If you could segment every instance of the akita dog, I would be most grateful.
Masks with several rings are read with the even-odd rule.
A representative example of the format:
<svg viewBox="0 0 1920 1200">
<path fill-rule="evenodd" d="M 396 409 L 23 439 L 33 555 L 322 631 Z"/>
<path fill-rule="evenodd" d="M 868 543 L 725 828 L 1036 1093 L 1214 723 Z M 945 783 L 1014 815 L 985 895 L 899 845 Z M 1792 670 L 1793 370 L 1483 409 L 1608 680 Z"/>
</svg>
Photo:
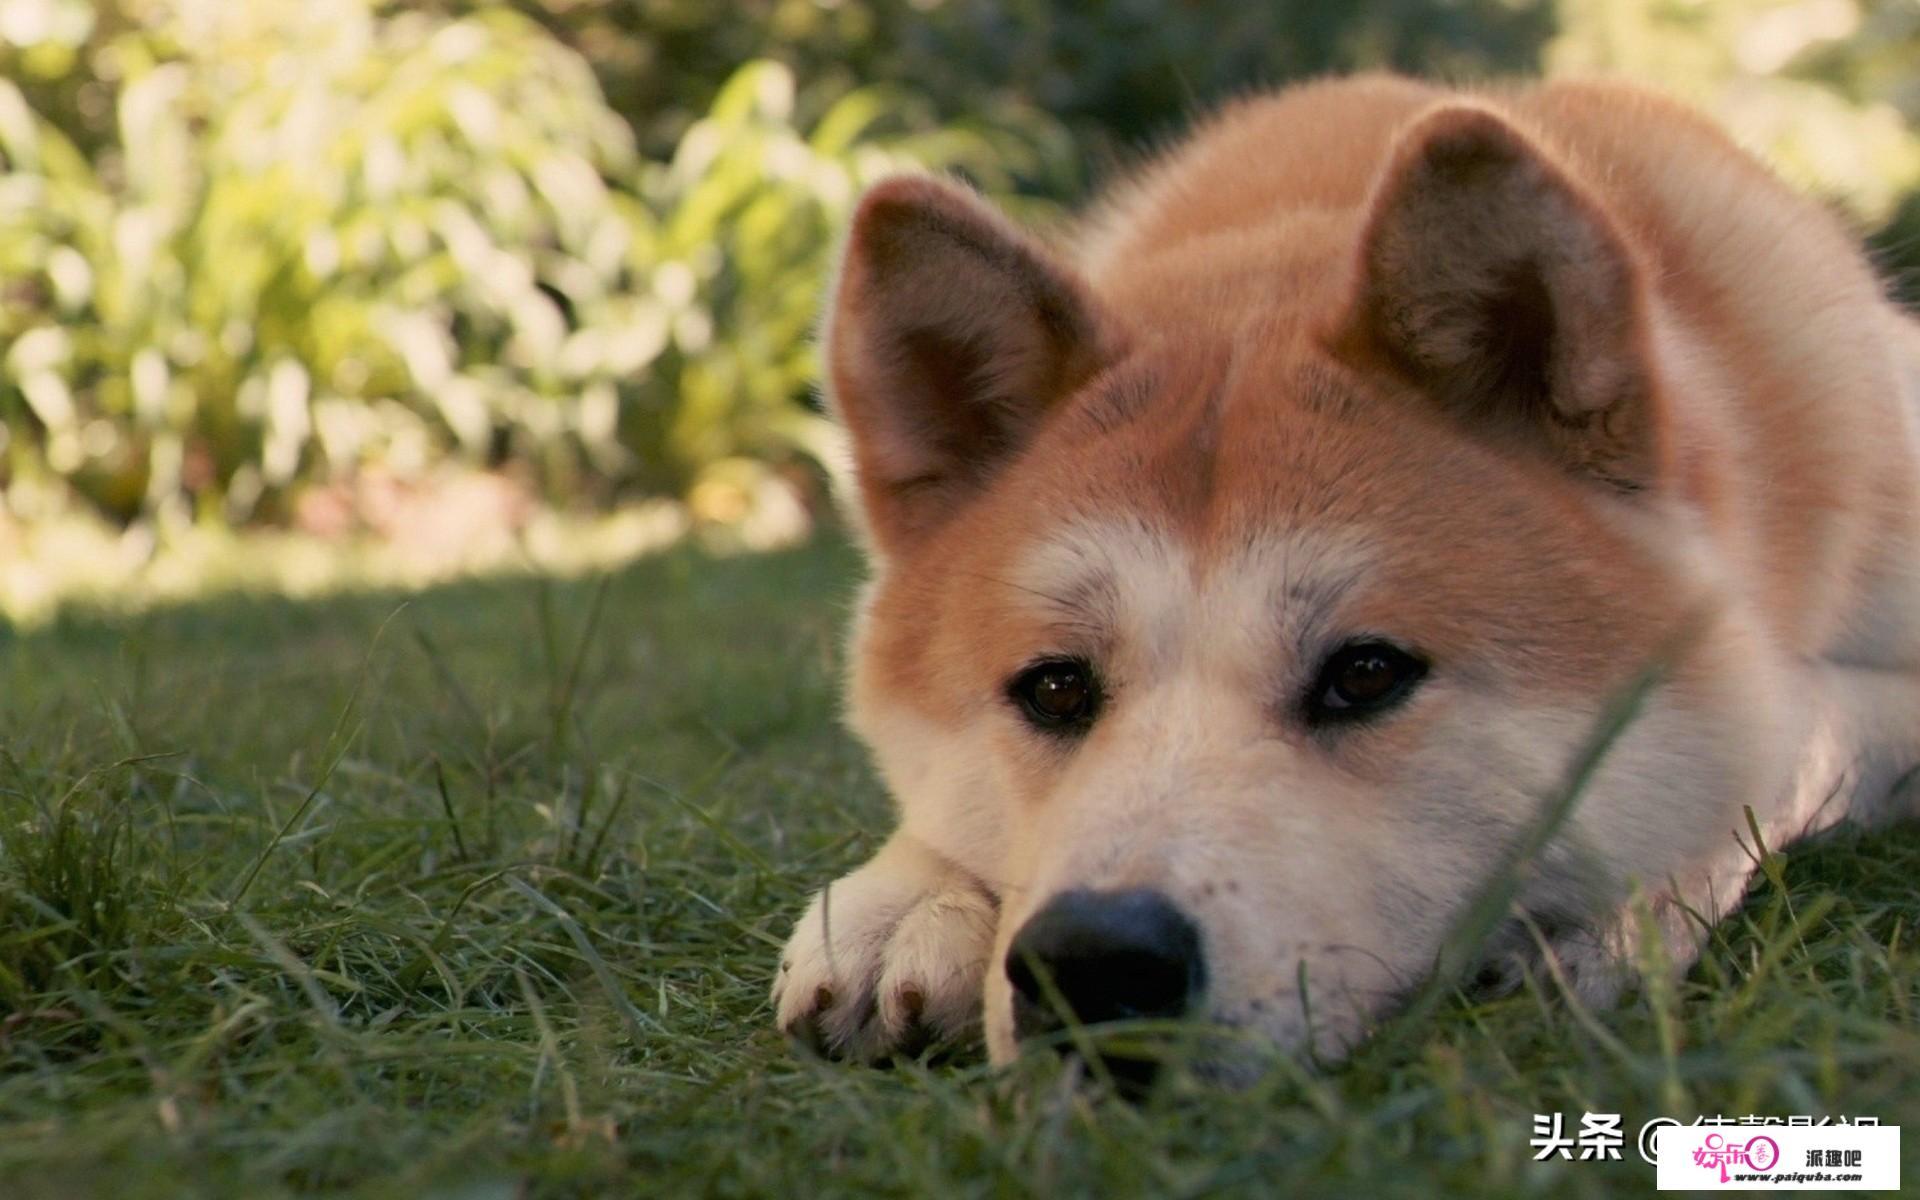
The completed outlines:
<svg viewBox="0 0 1920 1200">
<path fill-rule="evenodd" d="M 1305 85 L 1231 105 L 1105 201 L 1057 254 L 953 183 L 897 177 L 865 195 L 848 232 L 824 337 L 830 401 L 849 431 L 872 570 L 853 633 L 848 712 L 899 804 L 899 828 L 872 860 L 816 896 L 785 948 L 774 989 L 779 1027 L 834 1056 L 866 1061 L 980 1027 L 996 1062 L 1063 1018 L 1191 1017 L 1325 1060 L 1350 1047 L 1429 975 L 1456 919 L 1559 795 L 1602 714 L 1643 676 L 1639 706 L 1522 867 L 1478 974 L 1495 982 L 1542 955 L 1589 1001 L 1605 1001 L 1653 942 L 1685 966 L 1756 869 L 1746 809 L 1771 847 L 1840 821 L 1910 814 L 1920 747 L 1920 329 L 1891 305 L 1851 237 L 1698 116 L 1663 98 L 1618 84 L 1572 83 L 1465 91 L 1374 75 Z"/>
</svg>

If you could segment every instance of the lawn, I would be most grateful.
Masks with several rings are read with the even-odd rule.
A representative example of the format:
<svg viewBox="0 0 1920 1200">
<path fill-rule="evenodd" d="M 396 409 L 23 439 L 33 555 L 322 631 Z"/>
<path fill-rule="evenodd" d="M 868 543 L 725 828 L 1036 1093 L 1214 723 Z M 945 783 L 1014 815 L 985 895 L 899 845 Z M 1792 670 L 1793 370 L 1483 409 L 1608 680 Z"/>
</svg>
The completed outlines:
<svg viewBox="0 0 1920 1200">
<path fill-rule="evenodd" d="M 128 617 L 76 616 L 0 643 L 0 1193 L 10 1198 L 351 1193 L 371 1196 L 980 1194 L 1599 1195 L 1653 1190 L 1631 1134 L 1654 1115 L 1849 1114 L 1920 1128 L 1920 828 L 1848 833 L 1790 853 L 1684 981 L 1591 1013 L 1562 1000 L 1550 978 L 1492 1003 L 1450 998 L 1330 1073 L 1275 1067 L 1252 1090 L 1224 1095 L 1180 1075 L 1138 1107 L 1087 1090 L 1044 1055 L 1002 1074 L 967 1056 L 882 1070 L 839 1068 L 797 1058 L 772 1030 L 766 996 L 777 949 L 808 891 L 863 858 L 886 833 L 888 805 L 861 752 L 835 721 L 841 628 L 859 568 L 845 542 L 827 535 L 798 551 L 715 559 L 688 547 L 642 561 L 602 583 L 510 579 L 316 601 L 234 597 Z M 1562 1113 L 1570 1133 L 1585 1112 L 1622 1113 L 1629 1138 L 1624 1162 L 1532 1161 L 1533 1114 Z"/>
</svg>

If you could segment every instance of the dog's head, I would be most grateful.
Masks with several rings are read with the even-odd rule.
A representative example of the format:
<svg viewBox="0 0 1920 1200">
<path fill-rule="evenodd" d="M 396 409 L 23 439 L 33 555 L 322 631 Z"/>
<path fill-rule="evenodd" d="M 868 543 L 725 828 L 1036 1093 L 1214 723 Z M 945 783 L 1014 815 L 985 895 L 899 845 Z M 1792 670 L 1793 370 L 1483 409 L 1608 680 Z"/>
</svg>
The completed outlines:
<svg viewBox="0 0 1920 1200">
<path fill-rule="evenodd" d="M 832 400 L 852 435 L 861 509 L 877 566 L 856 633 L 851 714 L 902 802 L 906 827 L 991 881 L 1002 898 L 1002 926 L 984 997 L 989 1046 L 1003 1058 L 1060 996 L 1083 1018 L 1185 1013 L 1336 1054 L 1429 973 L 1452 920 L 1551 796 L 1605 705 L 1666 642 L 1707 582 L 1671 547 L 1689 460 L 1675 437 L 1657 310 L 1635 250 L 1601 206 L 1529 138 L 1486 110 L 1451 105 L 1408 130 L 1361 208 L 1116 264 L 1087 280 L 962 190 L 922 178 L 882 183 L 860 204 L 843 258 L 826 340 Z M 1601 916 L 1633 878 L 1655 889 L 1701 853 L 1699 829 L 1725 835 L 1757 764 L 1737 630 L 1722 627 L 1672 671 L 1521 885 L 1519 907 L 1573 971 L 1606 959 Z"/>
</svg>

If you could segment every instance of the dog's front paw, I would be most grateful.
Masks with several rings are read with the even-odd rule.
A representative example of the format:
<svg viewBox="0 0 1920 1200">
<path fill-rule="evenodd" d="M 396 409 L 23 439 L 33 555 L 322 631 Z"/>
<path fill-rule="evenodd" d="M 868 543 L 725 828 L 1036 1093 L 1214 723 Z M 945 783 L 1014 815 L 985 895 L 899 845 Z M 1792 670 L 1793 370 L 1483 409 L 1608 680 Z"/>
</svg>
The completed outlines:
<svg viewBox="0 0 1920 1200">
<path fill-rule="evenodd" d="M 780 1030 L 828 1057 L 866 1062 L 915 1053 L 926 1045 L 969 1038 L 979 1027 L 983 976 L 995 932 L 998 906 L 993 896 L 977 881 L 915 843 L 896 837 L 869 863 L 815 895 L 783 952 L 772 992 Z"/>
</svg>

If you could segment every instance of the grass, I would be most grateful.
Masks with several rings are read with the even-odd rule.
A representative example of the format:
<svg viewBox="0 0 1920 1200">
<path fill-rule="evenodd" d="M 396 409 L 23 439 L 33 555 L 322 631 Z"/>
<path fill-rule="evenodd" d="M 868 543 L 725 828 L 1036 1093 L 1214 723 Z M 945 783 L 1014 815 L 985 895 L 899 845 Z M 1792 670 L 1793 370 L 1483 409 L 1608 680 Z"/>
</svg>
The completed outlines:
<svg viewBox="0 0 1920 1200">
<path fill-rule="evenodd" d="M 835 718 L 840 632 L 857 565 L 845 545 L 828 537 L 803 550 L 721 560 L 675 550 L 599 584 L 508 581 L 321 601 L 232 599 L 127 617 L 74 617 L 0 643 L 0 1190 L 14 1198 L 348 1193 L 371 1196 L 975 1194 L 1605 1195 L 1652 1191 L 1652 1168 L 1638 1162 L 1532 1161 L 1533 1113 L 1621 1112 L 1630 1133 L 1654 1115 L 1844 1113 L 1920 1127 L 1920 828 L 1852 832 L 1788 852 L 1685 980 L 1592 1013 L 1567 1003 L 1548 979 L 1493 1003 L 1449 998 L 1338 1070 L 1316 1077 L 1278 1064 L 1252 1090 L 1226 1096 L 1180 1077 L 1139 1108 L 1087 1091 L 1042 1057 L 997 1074 L 973 1059 L 863 1071 L 797 1059 L 772 1031 L 765 998 L 776 951 L 808 891 L 872 852 L 889 824 L 885 795 Z"/>
</svg>

